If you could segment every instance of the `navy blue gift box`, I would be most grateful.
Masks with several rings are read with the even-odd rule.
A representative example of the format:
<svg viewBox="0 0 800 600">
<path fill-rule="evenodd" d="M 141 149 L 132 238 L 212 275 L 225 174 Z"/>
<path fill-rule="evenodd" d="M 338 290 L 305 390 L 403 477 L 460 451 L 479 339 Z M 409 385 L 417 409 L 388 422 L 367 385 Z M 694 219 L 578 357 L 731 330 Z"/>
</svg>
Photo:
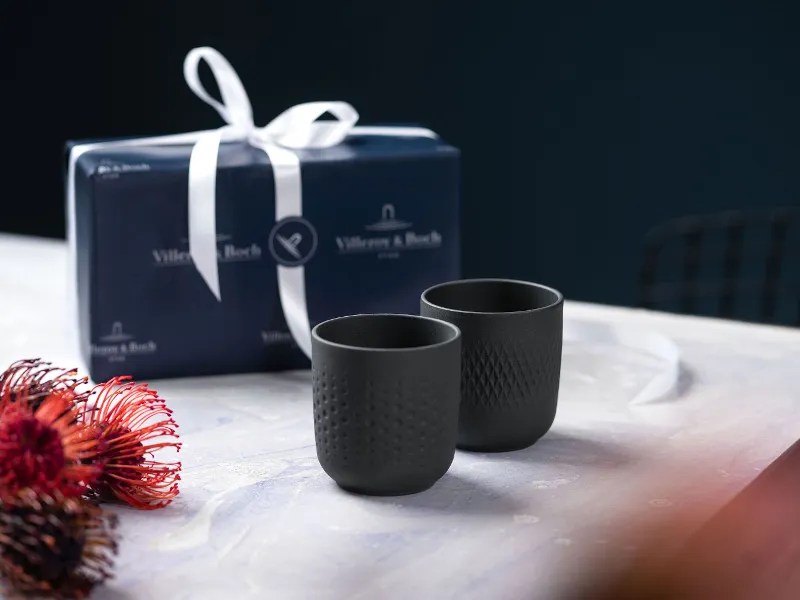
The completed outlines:
<svg viewBox="0 0 800 600">
<path fill-rule="evenodd" d="M 244 143 L 223 144 L 220 148 L 216 182 L 217 254 L 222 301 L 218 301 L 196 270 L 188 249 L 187 187 L 190 146 L 122 148 L 86 152 L 77 159 L 75 173 L 75 248 L 80 346 L 94 381 L 122 374 L 150 378 L 305 368 L 309 362 L 289 334 L 278 294 L 276 263 L 304 259 L 306 296 L 311 324 L 350 313 L 417 313 L 421 291 L 436 283 L 460 277 L 458 180 L 459 151 L 435 139 L 353 137 L 333 149 L 297 151 L 302 164 L 303 220 L 286 223 L 276 232 L 273 172 L 267 154 Z M 312 228 L 317 240 L 308 235 L 298 247 L 291 246 L 292 236 Z"/>
<path fill-rule="evenodd" d="M 68 185 L 70 240 L 74 259 L 80 348 L 92 379 L 98 382 L 122 374 L 142 379 L 306 368 L 310 361 L 287 325 L 287 298 L 280 294 L 280 272 L 300 283 L 307 326 L 348 313 L 418 313 L 420 293 L 431 285 L 460 277 L 459 210 L 459 152 L 436 137 L 359 135 L 357 127 L 336 146 L 291 150 L 299 161 L 302 188 L 302 214 L 276 218 L 276 168 L 269 153 L 245 139 L 219 143 L 213 190 L 219 299 L 199 270 L 190 248 L 190 162 L 194 144 L 88 145 L 78 154 L 72 145 Z"/>
</svg>

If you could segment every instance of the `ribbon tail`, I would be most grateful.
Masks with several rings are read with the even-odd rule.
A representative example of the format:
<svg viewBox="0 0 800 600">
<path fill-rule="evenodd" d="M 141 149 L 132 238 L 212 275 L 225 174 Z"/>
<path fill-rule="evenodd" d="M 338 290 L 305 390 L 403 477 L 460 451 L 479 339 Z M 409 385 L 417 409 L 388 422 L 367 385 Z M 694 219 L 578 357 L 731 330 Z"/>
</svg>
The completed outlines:
<svg viewBox="0 0 800 600">
<path fill-rule="evenodd" d="M 217 159 L 221 136 L 220 132 L 214 131 L 197 141 L 192 150 L 189 167 L 188 214 L 189 236 L 189 251 L 198 271 L 218 301 L 222 301 L 221 296 L 218 269 L 216 214 L 216 181 Z"/>
<path fill-rule="evenodd" d="M 311 348 L 310 325 L 306 300 L 304 267 L 288 267 L 278 264 L 278 283 L 280 300 L 286 321 L 290 331 L 301 350 L 309 357 L 311 356 Z"/>
<path fill-rule="evenodd" d="M 305 285 L 305 274 L 303 266 L 289 267 L 277 264 L 277 276 L 280 301 L 285 318 L 290 331 L 301 350 L 310 358 L 311 347 L 310 322 L 307 305 Z M 302 198 L 302 185 L 300 161 L 296 154 L 290 150 L 274 145 L 265 145 L 261 148 L 266 152 L 272 164 L 275 184 L 275 201 L 276 223 L 288 217 L 301 217 L 303 213 Z"/>
<path fill-rule="evenodd" d="M 353 135 L 376 136 L 424 138 L 438 139 L 439 137 L 436 133 L 429 129 L 418 127 L 388 126 L 356 126 L 351 128 L 350 133 Z"/>
<path fill-rule="evenodd" d="M 644 331 L 618 326 L 620 325 L 578 320 L 564 320 L 564 338 L 586 344 L 618 345 L 639 351 L 643 354 L 655 357 L 661 361 L 662 367 L 658 374 L 645 385 L 628 403 L 632 406 L 657 404 L 673 397 L 677 390 L 680 373 L 681 353 L 679 348 L 673 340 L 655 331 Z"/>
</svg>

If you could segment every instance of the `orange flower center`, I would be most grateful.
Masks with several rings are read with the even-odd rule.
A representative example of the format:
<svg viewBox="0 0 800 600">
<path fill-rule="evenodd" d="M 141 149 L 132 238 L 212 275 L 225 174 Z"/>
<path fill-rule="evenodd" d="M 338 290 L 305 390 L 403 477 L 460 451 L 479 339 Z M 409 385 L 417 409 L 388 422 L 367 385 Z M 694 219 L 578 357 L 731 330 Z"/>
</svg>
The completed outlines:
<svg viewBox="0 0 800 600">
<path fill-rule="evenodd" d="M 31 486 L 40 481 L 54 481 L 65 466 L 65 457 L 63 445 L 58 431 L 38 420 L 33 415 L 9 419 L 0 428 L 0 464 L 7 473 L 1 482 L 5 486 L 19 488 Z"/>
<path fill-rule="evenodd" d="M 114 497 L 112 490 L 114 485 L 126 488 L 139 483 L 143 476 L 138 469 L 129 467 L 138 467 L 144 463 L 145 457 L 144 445 L 136 439 L 130 439 L 131 429 L 124 427 L 112 427 L 105 423 L 95 425 L 96 430 L 104 432 L 101 436 L 104 448 L 99 454 L 100 459 L 106 462 L 104 473 L 94 485 L 95 492 L 103 499 L 110 499 Z"/>
</svg>

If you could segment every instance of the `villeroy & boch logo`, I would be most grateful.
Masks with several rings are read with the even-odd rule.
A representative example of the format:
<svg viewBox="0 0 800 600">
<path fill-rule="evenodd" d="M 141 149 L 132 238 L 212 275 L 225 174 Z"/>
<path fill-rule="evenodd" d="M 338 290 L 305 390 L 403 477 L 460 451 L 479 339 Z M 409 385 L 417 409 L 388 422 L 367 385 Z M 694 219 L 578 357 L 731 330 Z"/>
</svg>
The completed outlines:
<svg viewBox="0 0 800 600">
<path fill-rule="evenodd" d="M 237 262 L 258 261 L 262 259 L 262 249 L 257 243 L 243 244 L 236 244 L 230 235 L 220 234 L 217 237 L 217 259 L 219 264 Z M 168 247 L 151 250 L 155 266 L 160 267 L 178 267 L 192 265 L 193 261 L 188 246 L 188 238 L 182 238 L 180 247 Z"/>
<path fill-rule="evenodd" d="M 99 336 L 99 343 L 91 344 L 91 352 L 92 356 L 105 358 L 110 362 L 124 362 L 128 356 L 149 355 L 157 352 L 157 345 L 155 341 L 151 340 L 144 342 L 138 341 L 134 335 L 125 332 L 121 322 L 117 321 L 111 324 L 110 333 Z"/>
<path fill-rule="evenodd" d="M 312 258 L 316 251 L 318 243 L 317 231 L 306 219 L 298 216 L 285 218 L 278 222 L 271 231 L 269 239 L 269 247 L 271 255 L 279 264 L 289 267 L 296 267 L 304 264 Z"/>
<path fill-rule="evenodd" d="M 388 235 L 367 235 L 337 236 L 336 241 L 339 254 L 353 254 L 376 253 L 379 259 L 390 258 L 399 258 L 402 252 L 409 250 L 422 250 L 439 248 L 442 243 L 442 235 L 435 230 L 424 233 L 418 233 L 412 229 L 414 224 L 397 218 L 394 204 L 386 204 L 382 206 L 380 219 L 365 226 L 365 230 L 371 233 L 384 233 Z"/>
</svg>

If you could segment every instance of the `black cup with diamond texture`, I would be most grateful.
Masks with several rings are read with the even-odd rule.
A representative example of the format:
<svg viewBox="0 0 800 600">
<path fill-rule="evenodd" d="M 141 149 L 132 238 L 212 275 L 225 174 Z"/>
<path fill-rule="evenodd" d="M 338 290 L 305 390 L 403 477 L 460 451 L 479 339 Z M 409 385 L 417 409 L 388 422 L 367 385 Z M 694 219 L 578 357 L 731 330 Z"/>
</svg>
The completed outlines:
<svg viewBox="0 0 800 600">
<path fill-rule="evenodd" d="M 317 454 L 322 468 L 340 487 L 353 492 L 372 495 L 401 495 L 419 492 L 431 487 L 450 468 L 456 448 L 460 394 L 461 335 L 457 327 L 437 319 L 406 315 L 357 315 L 338 318 L 317 325 L 312 332 L 313 403 Z"/>
<path fill-rule="evenodd" d="M 462 331 L 462 371 L 458 447 L 466 450 L 501 451 L 520 449 L 532 445 L 549 430 L 555 418 L 560 377 L 563 331 L 563 295 L 556 290 L 529 282 L 498 279 L 479 279 L 458 281 L 437 285 L 424 292 L 421 299 L 421 314 L 450 322 Z"/>
</svg>

